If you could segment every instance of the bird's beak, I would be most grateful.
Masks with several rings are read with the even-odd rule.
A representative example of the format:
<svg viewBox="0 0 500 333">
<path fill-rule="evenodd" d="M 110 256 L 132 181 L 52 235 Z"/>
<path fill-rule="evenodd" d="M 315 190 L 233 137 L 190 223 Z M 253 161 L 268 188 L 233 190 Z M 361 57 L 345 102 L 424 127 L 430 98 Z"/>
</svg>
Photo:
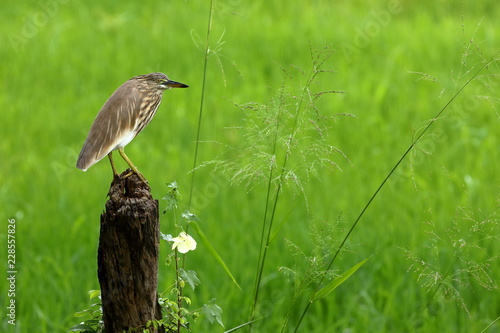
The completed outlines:
<svg viewBox="0 0 500 333">
<path fill-rule="evenodd" d="M 185 88 L 189 87 L 188 85 L 178 82 L 170 80 L 166 80 L 164 84 L 169 87 L 174 88 Z"/>
</svg>

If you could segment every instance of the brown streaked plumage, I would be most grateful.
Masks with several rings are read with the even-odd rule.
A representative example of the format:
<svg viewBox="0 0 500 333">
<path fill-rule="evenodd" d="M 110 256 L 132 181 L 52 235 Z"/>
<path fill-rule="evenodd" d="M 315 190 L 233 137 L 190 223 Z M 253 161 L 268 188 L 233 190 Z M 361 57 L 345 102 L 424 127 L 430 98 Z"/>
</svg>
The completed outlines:
<svg viewBox="0 0 500 333">
<path fill-rule="evenodd" d="M 160 104 L 165 90 L 176 87 L 185 88 L 189 86 L 178 82 L 172 81 L 163 73 L 151 73 L 134 77 L 122 84 L 111 96 L 103 106 L 94 121 L 78 158 L 76 167 L 84 171 L 107 155 L 109 158 L 115 177 L 117 173 L 112 158 L 112 151 L 117 150 L 135 173 L 146 183 L 145 179 L 125 154 L 123 148 L 140 132 L 147 126 L 155 114 Z"/>
</svg>

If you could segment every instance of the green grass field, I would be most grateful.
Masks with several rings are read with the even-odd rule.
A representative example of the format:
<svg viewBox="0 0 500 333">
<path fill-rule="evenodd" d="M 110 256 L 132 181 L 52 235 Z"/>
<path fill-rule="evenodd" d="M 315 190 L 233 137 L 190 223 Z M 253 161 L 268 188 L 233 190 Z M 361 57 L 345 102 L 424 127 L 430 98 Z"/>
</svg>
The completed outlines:
<svg viewBox="0 0 500 333">
<path fill-rule="evenodd" d="M 197 271 L 202 284 L 194 291 L 186 289 L 194 310 L 215 297 L 222 310 L 226 330 L 247 322 L 250 315 L 266 198 L 268 166 L 256 156 L 271 153 L 271 141 L 266 144 L 262 109 L 255 111 L 236 106 L 248 103 L 267 104 L 278 99 L 281 87 L 299 100 L 318 51 L 333 50 L 310 89 L 312 94 L 333 90 L 345 93 L 323 95 L 315 101 L 315 111 L 301 116 L 305 126 L 315 127 L 309 119 L 327 119 L 325 133 L 308 129 L 296 134 L 302 141 L 334 146 L 344 153 L 332 155 L 338 168 L 322 166 L 323 151 L 292 149 L 288 167 L 298 178 L 283 185 L 277 206 L 274 229 L 283 224 L 269 246 L 257 307 L 258 318 L 252 332 L 279 332 L 301 278 L 312 264 L 323 269 L 380 183 L 420 132 L 474 73 L 499 51 L 500 9 L 496 1 L 349 2 L 307 1 L 300 5 L 283 2 L 218 0 L 213 14 L 201 131 L 198 165 L 220 159 L 226 160 L 218 169 L 211 164 L 196 170 L 191 211 L 201 219 L 200 226 L 244 290 L 239 291 L 213 257 L 199 244 L 198 250 L 188 254 L 185 268 Z M 94 117 L 110 94 L 129 77 L 160 70 L 191 88 L 167 91 L 153 122 L 125 150 L 149 181 L 154 197 L 160 200 L 168 190 L 165 184 L 176 180 L 183 199 L 179 210 L 187 210 L 200 105 L 209 1 L 117 1 L 7 0 L 0 10 L 1 133 L 0 150 L 0 253 L 1 259 L 0 332 L 63 332 L 82 320 L 72 315 L 90 305 L 87 291 L 99 288 L 97 277 L 97 249 L 100 217 L 112 177 L 108 162 L 103 160 L 84 173 L 74 167 L 77 157 Z M 500 332 L 499 189 L 499 61 L 490 64 L 456 98 L 397 169 L 360 220 L 332 268 L 336 275 L 369 257 L 366 264 L 328 296 L 312 303 L 298 332 Z M 15 219 L 16 261 L 15 297 L 8 296 L 7 249 L 9 219 Z M 292 332 L 316 284 L 313 280 L 298 297 L 285 332 Z M 169 290 L 175 277 L 173 267 L 160 264 L 160 291 Z M 223 328 L 202 318 L 192 324 L 192 332 L 224 332 Z M 231 176 L 256 161 L 249 183 L 241 176 L 230 182 Z M 162 233 L 176 233 L 171 215 L 161 216 Z M 16 326 L 8 324 L 7 308 L 11 299 L 16 300 Z M 277 160 L 284 160 L 285 142 L 277 141 Z M 283 121 L 280 136 L 290 132 L 291 123 Z M 161 262 L 171 250 L 166 242 L 161 248 Z M 126 164 L 116 157 L 120 171 Z M 294 113 L 294 103 L 286 112 Z M 307 167 L 316 166 L 314 175 Z"/>
</svg>

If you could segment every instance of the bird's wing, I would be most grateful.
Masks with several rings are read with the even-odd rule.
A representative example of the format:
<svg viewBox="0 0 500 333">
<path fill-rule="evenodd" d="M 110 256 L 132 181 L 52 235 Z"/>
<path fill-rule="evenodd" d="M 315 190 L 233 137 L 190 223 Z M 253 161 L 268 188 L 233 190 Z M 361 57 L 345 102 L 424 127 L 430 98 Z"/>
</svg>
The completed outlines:
<svg viewBox="0 0 500 333">
<path fill-rule="evenodd" d="M 78 158 L 77 167 L 85 171 L 91 166 L 103 158 L 113 150 L 131 141 L 135 135 L 133 131 L 140 108 L 140 95 L 135 83 L 131 79 L 117 89 L 105 103 L 95 119 L 91 127 L 88 135 Z M 124 140 L 128 142 L 123 144 Z"/>
</svg>

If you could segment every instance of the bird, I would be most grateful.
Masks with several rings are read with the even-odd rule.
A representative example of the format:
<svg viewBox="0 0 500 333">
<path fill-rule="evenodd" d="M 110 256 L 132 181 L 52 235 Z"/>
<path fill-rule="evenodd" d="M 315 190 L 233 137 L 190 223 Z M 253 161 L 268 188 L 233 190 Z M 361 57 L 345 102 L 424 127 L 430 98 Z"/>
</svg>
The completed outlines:
<svg viewBox="0 0 500 333">
<path fill-rule="evenodd" d="M 124 147 L 129 143 L 150 123 L 160 104 L 165 90 L 173 88 L 187 88 L 188 85 L 169 79 L 165 74 L 156 72 L 133 77 L 121 85 L 107 100 L 97 115 L 90 129 L 77 160 L 76 167 L 84 171 L 108 155 L 114 177 L 118 176 L 111 153 L 116 149 L 133 171 L 124 177 L 126 178 L 135 172 L 144 183 L 148 183 L 145 178 L 127 156 L 124 151 Z"/>
</svg>

